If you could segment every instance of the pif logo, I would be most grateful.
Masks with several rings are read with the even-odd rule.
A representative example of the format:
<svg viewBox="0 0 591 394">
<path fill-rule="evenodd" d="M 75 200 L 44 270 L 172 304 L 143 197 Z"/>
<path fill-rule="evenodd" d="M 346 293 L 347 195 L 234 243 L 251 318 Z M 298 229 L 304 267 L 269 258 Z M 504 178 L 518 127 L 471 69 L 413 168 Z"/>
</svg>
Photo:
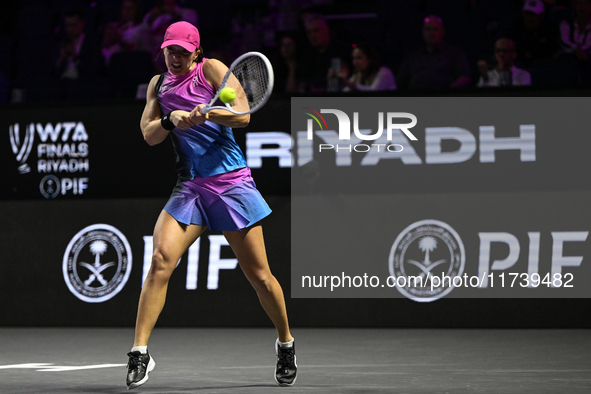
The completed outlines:
<svg viewBox="0 0 591 394">
<path fill-rule="evenodd" d="M 329 132 L 329 128 L 325 119 L 322 114 L 331 114 L 335 115 L 338 121 L 338 143 L 331 143 L 319 144 L 319 152 L 326 150 L 333 150 L 337 152 L 340 150 L 345 150 L 359 152 L 367 152 L 372 149 L 379 151 L 400 152 L 404 149 L 403 145 L 392 143 L 393 139 L 393 130 L 399 130 L 404 133 L 409 140 L 416 141 L 417 139 L 409 129 L 417 125 L 417 117 L 411 113 L 401 112 L 378 112 L 378 126 L 376 131 L 372 134 L 372 130 L 360 129 L 359 124 L 359 112 L 353 112 L 353 123 L 345 112 L 337 109 L 320 109 L 320 112 L 308 107 L 302 107 L 308 111 L 304 113 L 312 118 L 307 120 L 307 139 L 311 141 L 314 137 L 314 120 L 320 128 L 320 135 L 325 136 Z M 395 119 L 407 119 L 411 122 L 403 123 L 395 123 Z M 373 141 L 372 145 L 366 144 L 360 144 L 361 141 Z M 341 141 L 351 142 L 351 144 L 342 144 Z M 351 126 L 353 126 L 353 137 L 351 131 Z M 384 139 L 384 130 L 385 132 L 385 142 Z"/>
</svg>

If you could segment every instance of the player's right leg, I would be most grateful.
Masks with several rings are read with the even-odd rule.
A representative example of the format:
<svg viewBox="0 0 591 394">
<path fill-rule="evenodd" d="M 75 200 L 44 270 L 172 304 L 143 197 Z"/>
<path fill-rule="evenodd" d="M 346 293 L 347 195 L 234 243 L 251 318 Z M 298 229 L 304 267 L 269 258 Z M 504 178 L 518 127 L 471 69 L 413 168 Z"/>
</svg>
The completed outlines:
<svg viewBox="0 0 591 394">
<path fill-rule="evenodd" d="M 162 211 L 155 226 L 153 238 L 153 252 L 151 266 L 143 285 L 139 302 L 135 332 L 134 347 L 129 354 L 127 382 L 128 390 L 140 386 L 148 380 L 148 374 L 154 367 L 155 363 L 147 351 L 148 340 L 159 316 L 164 306 L 169 279 L 178 261 L 184 253 L 202 233 L 207 227 L 195 225 L 188 226 L 178 223 L 167 211 Z"/>
</svg>

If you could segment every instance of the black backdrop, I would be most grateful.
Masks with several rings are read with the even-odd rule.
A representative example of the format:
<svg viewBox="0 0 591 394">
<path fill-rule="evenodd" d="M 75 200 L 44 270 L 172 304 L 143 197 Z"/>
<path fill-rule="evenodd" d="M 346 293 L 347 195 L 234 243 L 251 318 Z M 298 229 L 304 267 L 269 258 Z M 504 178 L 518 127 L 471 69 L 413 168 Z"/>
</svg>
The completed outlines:
<svg viewBox="0 0 591 394">
<path fill-rule="evenodd" d="M 0 242 L 5 253 L 0 267 L 0 325 L 101 326 L 133 326 L 141 283 L 145 243 L 144 237 L 151 235 L 154 222 L 175 181 L 173 152 L 168 141 L 156 147 L 149 147 L 140 136 L 139 123 L 143 103 L 121 102 L 33 104 L 0 107 L 2 178 L 0 209 L 2 221 Z M 289 168 L 278 168 L 277 159 L 266 158 L 261 169 L 253 169 L 253 174 L 259 188 L 275 212 L 264 223 L 269 258 L 273 271 L 284 287 L 291 321 L 293 326 L 326 327 L 591 327 L 590 299 L 443 299 L 430 303 L 419 303 L 406 299 L 298 299 L 290 297 L 290 212 Z M 269 322 L 248 283 L 239 270 L 220 270 L 218 290 L 206 289 L 209 241 L 206 233 L 200 243 L 197 290 L 186 290 L 187 256 L 184 256 L 171 281 L 166 307 L 159 321 L 163 326 L 270 326 Z M 66 247 L 78 231 L 97 223 L 106 223 L 120 230 L 128 240 L 133 254 L 132 270 L 126 285 L 112 298 L 102 303 L 87 303 L 77 298 L 68 290 L 61 270 Z M 21 142 L 25 125 L 38 122 L 44 126 L 48 123 L 82 122 L 88 134 L 89 172 L 53 174 L 59 178 L 88 178 L 87 187 L 82 194 L 67 193 L 48 200 L 40 191 L 40 182 L 48 173 L 37 174 L 38 146 L 32 147 L 28 162 L 32 172 L 22 174 L 18 172 L 19 163 L 10 143 L 9 128 L 19 122 Z M 247 129 L 234 132 L 244 150 L 245 132 L 289 131 L 290 99 L 278 97 L 273 99 L 255 116 Z M 222 248 L 221 258 L 232 258 L 227 249 Z M 74 143 L 71 138 L 60 143 Z"/>
</svg>

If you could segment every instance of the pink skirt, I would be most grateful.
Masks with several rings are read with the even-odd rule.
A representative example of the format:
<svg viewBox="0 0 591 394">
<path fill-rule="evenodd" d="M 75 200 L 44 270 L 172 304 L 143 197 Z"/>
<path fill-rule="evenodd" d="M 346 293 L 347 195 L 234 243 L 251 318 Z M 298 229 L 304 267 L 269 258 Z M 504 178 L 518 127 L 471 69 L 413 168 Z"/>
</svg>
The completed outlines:
<svg viewBox="0 0 591 394">
<path fill-rule="evenodd" d="M 206 226 L 213 231 L 233 231 L 243 229 L 256 223 L 271 213 L 271 209 L 257 189 L 249 168 L 246 167 L 226 173 L 203 178 L 196 178 L 190 181 L 178 182 L 175 187 L 164 209 L 179 222 L 187 225 L 194 224 Z"/>
</svg>

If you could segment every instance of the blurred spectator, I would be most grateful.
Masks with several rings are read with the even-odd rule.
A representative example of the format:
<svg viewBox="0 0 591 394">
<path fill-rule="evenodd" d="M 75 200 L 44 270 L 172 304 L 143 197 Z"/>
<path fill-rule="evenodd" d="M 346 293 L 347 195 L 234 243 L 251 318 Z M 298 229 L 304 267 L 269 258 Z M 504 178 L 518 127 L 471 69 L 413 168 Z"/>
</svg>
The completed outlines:
<svg viewBox="0 0 591 394">
<path fill-rule="evenodd" d="M 563 20 L 560 24 L 560 42 L 562 49 L 557 55 L 572 54 L 580 61 L 586 63 L 590 62 L 591 48 L 591 0 L 574 0 L 574 10 L 573 17 L 568 20 Z"/>
<path fill-rule="evenodd" d="M 339 63 L 347 63 L 349 52 L 347 46 L 331 37 L 331 32 L 323 16 L 316 14 L 309 14 L 304 21 L 304 26 L 310 47 L 303 53 L 302 60 L 302 68 L 301 79 L 298 90 L 301 92 L 323 92 L 327 91 L 327 77 L 329 69 Z"/>
<path fill-rule="evenodd" d="M 543 0 L 545 6 L 546 14 L 547 18 L 551 21 L 556 24 L 560 23 L 562 20 L 570 18 L 572 14 L 572 10 L 573 0 Z"/>
<path fill-rule="evenodd" d="M 273 65 L 275 73 L 275 91 L 279 93 L 294 93 L 298 91 L 298 79 L 300 63 L 299 53 L 300 47 L 296 34 L 285 32 L 280 34 L 279 35 L 279 47 L 278 52 L 274 59 Z"/>
<path fill-rule="evenodd" d="M 497 63 L 495 67 L 490 70 L 486 61 L 482 60 L 477 64 L 481 75 L 480 79 L 477 85 L 478 87 L 495 86 L 507 86 L 514 85 L 527 86 L 531 85 L 531 77 L 528 72 L 515 66 L 516 53 L 515 44 L 511 39 L 505 38 L 501 38 L 495 42 L 495 55 Z"/>
<path fill-rule="evenodd" d="M 395 79 L 390 69 L 382 65 L 376 50 L 370 43 L 361 43 L 356 45 L 352 52 L 352 56 L 353 72 L 350 78 L 348 78 L 348 69 L 343 67 L 338 75 L 342 79 L 343 91 L 369 91 L 392 90 L 396 90 L 396 84 Z M 330 73 L 334 72 L 331 68 Z"/>
<path fill-rule="evenodd" d="M 540 59 L 549 59 L 560 49 L 559 44 L 559 35 L 558 26 L 546 18 L 545 14 L 545 6 L 542 0 L 526 0 L 523 7 L 521 17 L 512 25 L 507 29 L 506 36 L 514 41 L 516 46 L 516 63 L 522 67 L 529 68 L 533 61 Z"/>
<path fill-rule="evenodd" d="M 198 18 L 197 13 L 194 9 L 180 7 L 176 4 L 176 0 L 158 0 L 154 8 L 153 8 L 145 15 L 144 20 L 151 28 L 153 30 L 158 30 L 164 25 L 168 26 L 173 23 L 179 21 L 185 21 L 197 26 L 198 24 Z"/>
<path fill-rule="evenodd" d="M 59 43 L 59 51 L 56 64 L 56 74 L 59 78 L 68 79 L 77 79 L 81 77 L 93 77 L 101 74 L 104 70 L 104 60 L 101 53 L 99 40 L 93 35 L 85 30 L 86 25 L 84 12 L 79 9 L 70 9 L 65 12 L 63 20 L 65 31 L 65 35 Z"/>
<path fill-rule="evenodd" d="M 435 89 L 463 87 L 470 83 L 470 66 L 463 50 L 444 41 L 445 31 L 442 20 L 437 16 L 432 15 L 424 19 L 423 28 L 423 36 L 425 43 L 423 47 L 412 52 L 403 60 L 398 78 L 399 87 L 409 89 Z"/>
<path fill-rule="evenodd" d="M 120 17 L 118 21 L 106 23 L 104 30 L 102 44 L 102 53 L 106 63 L 108 64 L 111 57 L 114 53 L 125 51 L 146 51 L 150 52 L 151 48 L 148 44 L 149 38 L 149 31 L 146 25 L 141 23 L 142 17 L 138 0 L 125 0 L 121 1 Z"/>
</svg>

